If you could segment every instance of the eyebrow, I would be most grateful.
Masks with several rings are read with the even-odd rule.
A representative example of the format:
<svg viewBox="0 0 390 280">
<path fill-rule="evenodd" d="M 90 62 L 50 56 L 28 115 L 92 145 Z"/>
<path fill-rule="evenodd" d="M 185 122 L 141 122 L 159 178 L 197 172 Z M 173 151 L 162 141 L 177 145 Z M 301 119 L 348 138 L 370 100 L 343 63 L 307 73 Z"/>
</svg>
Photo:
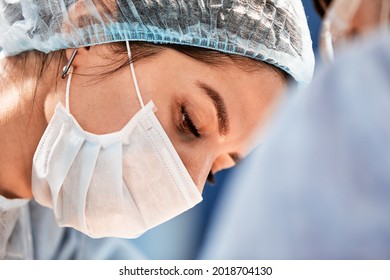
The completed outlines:
<svg viewBox="0 0 390 280">
<path fill-rule="evenodd" d="M 226 108 L 226 106 L 223 99 L 219 93 L 214 89 L 208 85 L 202 82 L 198 81 L 196 83 L 199 88 L 207 95 L 210 97 L 215 107 L 217 112 L 218 122 L 218 127 L 219 133 L 222 137 L 229 133 L 229 120 Z M 235 163 L 236 164 L 237 164 L 242 161 L 242 156 L 237 153 L 233 152 L 234 153 L 229 153 L 229 155 Z"/>
<path fill-rule="evenodd" d="M 226 108 L 226 106 L 223 99 L 219 93 L 214 89 L 208 85 L 202 82 L 198 81 L 196 83 L 199 88 L 211 99 L 215 107 L 217 112 L 218 124 L 218 130 L 220 135 L 223 136 L 227 135 L 229 132 L 229 120 Z"/>
</svg>

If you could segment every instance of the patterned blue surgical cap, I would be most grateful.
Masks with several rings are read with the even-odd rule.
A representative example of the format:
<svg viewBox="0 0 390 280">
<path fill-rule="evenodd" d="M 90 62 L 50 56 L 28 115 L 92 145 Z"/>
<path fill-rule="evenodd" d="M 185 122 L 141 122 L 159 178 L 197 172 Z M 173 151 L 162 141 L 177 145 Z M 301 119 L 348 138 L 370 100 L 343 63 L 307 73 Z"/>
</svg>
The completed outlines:
<svg viewBox="0 0 390 280">
<path fill-rule="evenodd" d="M 29 50 L 37 50 L 48 53 L 55 50 L 122 41 L 142 41 L 154 43 L 186 45 L 211 49 L 225 53 L 236 54 L 260 60 L 275 65 L 288 73 L 298 82 L 304 84 L 310 82 L 314 68 L 314 57 L 310 35 L 305 14 L 300 0 L 115 0 L 0 0 L 0 47 L 3 56 L 11 56 Z"/>
</svg>

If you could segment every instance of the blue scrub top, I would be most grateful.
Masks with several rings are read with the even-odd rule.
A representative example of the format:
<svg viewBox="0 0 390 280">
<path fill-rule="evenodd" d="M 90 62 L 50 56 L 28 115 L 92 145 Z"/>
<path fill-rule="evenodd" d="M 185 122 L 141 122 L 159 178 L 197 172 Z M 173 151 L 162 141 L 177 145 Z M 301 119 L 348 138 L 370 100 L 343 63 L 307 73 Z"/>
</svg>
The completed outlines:
<svg viewBox="0 0 390 280">
<path fill-rule="evenodd" d="M 93 239 L 73 229 L 58 227 L 51 209 L 41 206 L 33 200 L 19 199 L 6 199 L 0 195 L 0 259 L 43 259 L 47 260 L 54 259 L 60 260 L 75 259 L 85 259 L 89 260 L 98 259 L 146 259 L 146 257 L 129 239 L 111 238 Z"/>
</svg>

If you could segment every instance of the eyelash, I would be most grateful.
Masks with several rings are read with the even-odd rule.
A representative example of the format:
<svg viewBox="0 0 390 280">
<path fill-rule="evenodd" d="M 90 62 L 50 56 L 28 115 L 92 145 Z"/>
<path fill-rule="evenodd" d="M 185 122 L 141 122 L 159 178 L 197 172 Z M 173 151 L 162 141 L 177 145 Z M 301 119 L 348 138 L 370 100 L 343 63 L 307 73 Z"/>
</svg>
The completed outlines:
<svg viewBox="0 0 390 280">
<path fill-rule="evenodd" d="M 185 133 L 191 132 L 196 138 L 201 138 L 202 135 L 199 132 L 197 128 L 190 117 L 186 109 L 186 105 L 185 104 L 181 104 L 180 106 L 180 110 L 181 118 L 179 122 L 179 130 Z M 207 178 L 207 182 L 211 185 L 215 185 L 216 181 L 214 176 L 211 171 L 210 171 Z"/>
<path fill-rule="evenodd" d="M 186 105 L 182 104 L 181 106 L 180 104 L 180 113 L 182 117 L 181 118 L 179 122 L 179 129 L 183 132 L 187 133 L 188 132 L 192 133 L 196 138 L 201 138 L 201 134 L 199 132 L 197 128 L 194 124 L 188 113 L 186 109 Z"/>
</svg>

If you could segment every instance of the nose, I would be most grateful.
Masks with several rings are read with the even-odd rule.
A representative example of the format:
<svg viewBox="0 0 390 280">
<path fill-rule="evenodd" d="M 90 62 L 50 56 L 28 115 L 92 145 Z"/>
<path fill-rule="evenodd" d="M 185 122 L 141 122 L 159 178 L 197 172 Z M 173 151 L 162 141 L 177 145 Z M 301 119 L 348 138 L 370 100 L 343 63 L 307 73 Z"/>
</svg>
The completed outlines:
<svg viewBox="0 0 390 280">
<path fill-rule="evenodd" d="M 235 161 L 232 158 L 228 153 L 224 153 L 216 157 L 216 158 L 213 163 L 211 168 L 211 172 L 214 174 L 224 169 L 230 168 L 234 166 L 235 165 Z"/>
</svg>

